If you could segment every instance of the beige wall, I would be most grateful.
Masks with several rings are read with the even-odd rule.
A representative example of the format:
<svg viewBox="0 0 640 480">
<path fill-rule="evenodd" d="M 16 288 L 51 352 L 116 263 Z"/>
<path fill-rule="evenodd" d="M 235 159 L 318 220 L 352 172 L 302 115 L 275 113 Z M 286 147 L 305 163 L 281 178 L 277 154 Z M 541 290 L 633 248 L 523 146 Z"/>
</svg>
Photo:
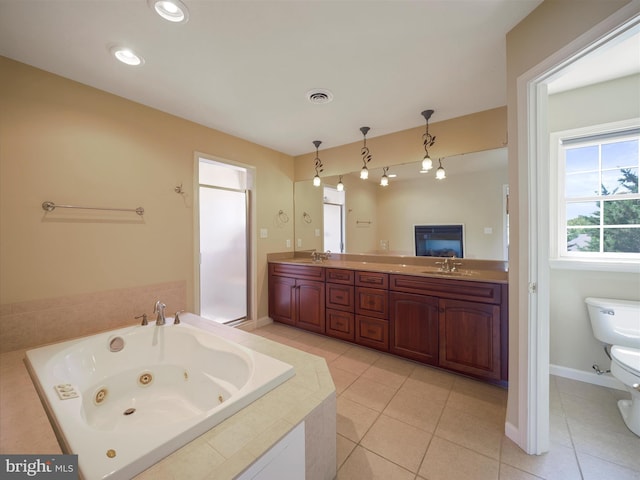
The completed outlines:
<svg viewBox="0 0 640 480">
<path fill-rule="evenodd" d="M 434 114 L 429 125 L 429 132 L 436 137 L 436 143 L 429 151 L 431 158 L 448 157 L 461 154 L 489 150 L 505 146 L 507 141 L 507 112 L 505 106 L 448 120 L 437 122 L 437 110 Z M 375 126 L 372 126 L 367 138 L 367 144 L 372 155 L 372 161 L 367 165 L 369 169 L 421 161 L 424 155 L 422 136 L 425 131 L 425 126 L 419 127 L 381 136 L 375 138 Z M 319 154 L 324 166 L 323 177 L 345 174 L 351 172 L 359 172 L 362 166 L 362 159 L 360 152 L 362 141 L 323 150 Z M 315 175 L 314 166 L 315 152 L 295 157 L 295 181 L 311 179 Z"/>
<path fill-rule="evenodd" d="M 168 282 L 186 281 L 187 308 L 193 311 L 194 265 L 194 214 L 193 203 L 194 151 L 256 167 L 257 227 L 268 229 L 269 237 L 263 240 L 253 231 L 252 236 L 257 245 L 258 317 L 267 316 L 266 254 L 286 250 L 285 241 L 293 238 L 293 222 L 278 222 L 278 210 L 293 212 L 293 158 L 280 153 L 13 61 L 0 57 L 0 305 Z M 131 208 L 145 207 L 144 218 L 131 213 L 81 212 L 60 209 L 47 215 L 40 207 L 45 199 L 61 204 Z M 183 197 L 174 192 L 174 187 L 182 183 L 187 194 Z"/>
<path fill-rule="evenodd" d="M 527 204 L 528 195 L 527 176 L 527 159 L 518 156 L 518 144 L 526 139 L 520 139 L 518 129 L 518 95 L 517 84 L 518 78 L 628 3 L 628 0 L 582 0 L 578 8 L 574 0 L 546 0 L 519 24 L 507 34 L 507 95 L 509 146 L 510 222 L 509 282 L 510 322 L 509 341 L 510 345 L 509 360 L 509 393 L 507 413 L 507 422 L 519 429 L 519 384 L 527 379 L 519 378 L 519 357 L 528 353 L 517 348 L 520 329 L 525 329 L 528 315 L 527 270 L 528 233 Z"/>
<path fill-rule="evenodd" d="M 622 273 L 576 270 L 566 270 L 552 269 L 550 277 L 550 364 L 593 373 L 591 366 L 595 361 L 604 369 L 608 368 L 610 361 L 606 356 L 599 341 L 594 338 L 584 299 L 589 296 L 640 300 L 640 276 L 636 273 Z M 549 96 L 548 113 L 548 126 L 551 133 L 560 131 L 636 118 L 640 118 L 640 75 L 635 75 Z"/>
</svg>

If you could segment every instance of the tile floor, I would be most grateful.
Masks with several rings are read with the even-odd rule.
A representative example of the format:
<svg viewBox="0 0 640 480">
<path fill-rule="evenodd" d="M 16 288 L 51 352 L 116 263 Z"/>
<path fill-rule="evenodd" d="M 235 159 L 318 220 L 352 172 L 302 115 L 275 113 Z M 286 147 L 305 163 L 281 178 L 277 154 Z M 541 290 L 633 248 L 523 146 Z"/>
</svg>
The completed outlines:
<svg viewBox="0 0 640 480">
<path fill-rule="evenodd" d="M 271 324 L 252 332 L 276 341 L 324 357 L 331 371 L 337 392 L 337 480 L 467 480 L 524 480 L 531 479 L 640 480 L 640 439 L 626 428 L 617 410 L 616 400 L 628 396 L 625 392 L 552 376 L 550 386 L 551 450 L 542 456 L 528 456 L 503 434 L 504 429 L 507 394 L 506 390 L 351 344 L 279 324 Z"/>
</svg>

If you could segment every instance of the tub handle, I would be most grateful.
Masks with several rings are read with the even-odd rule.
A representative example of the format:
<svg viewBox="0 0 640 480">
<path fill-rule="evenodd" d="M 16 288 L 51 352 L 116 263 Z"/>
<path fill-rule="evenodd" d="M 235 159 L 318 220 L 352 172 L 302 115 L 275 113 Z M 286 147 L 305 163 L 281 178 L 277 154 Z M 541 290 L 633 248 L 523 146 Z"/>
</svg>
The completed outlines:
<svg viewBox="0 0 640 480">
<path fill-rule="evenodd" d="M 181 311 L 176 311 L 174 317 L 174 325 L 177 325 L 181 323 L 179 316 L 179 314 L 184 312 L 184 310 L 179 310 Z"/>
<path fill-rule="evenodd" d="M 144 325 L 148 325 L 148 320 L 147 315 L 148 314 L 144 313 L 143 314 L 139 316 L 135 316 L 134 319 L 138 319 L 142 318 L 142 320 L 141 325 L 146 326 Z"/>
</svg>

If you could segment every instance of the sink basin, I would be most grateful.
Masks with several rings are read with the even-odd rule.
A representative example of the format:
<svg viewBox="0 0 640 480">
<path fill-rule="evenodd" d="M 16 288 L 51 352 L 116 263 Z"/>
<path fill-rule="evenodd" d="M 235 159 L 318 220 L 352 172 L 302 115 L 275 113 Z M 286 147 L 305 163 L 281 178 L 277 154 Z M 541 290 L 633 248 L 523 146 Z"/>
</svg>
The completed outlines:
<svg viewBox="0 0 640 480">
<path fill-rule="evenodd" d="M 309 264 L 313 264 L 317 265 L 322 264 L 322 261 L 313 261 L 312 259 L 308 258 L 295 258 L 297 259 L 288 260 L 286 261 L 293 263 Z"/>
<path fill-rule="evenodd" d="M 466 276 L 472 276 L 475 272 L 468 270 L 445 271 L 437 268 L 434 268 L 421 272 L 425 274 L 430 274 L 459 277 Z"/>
</svg>

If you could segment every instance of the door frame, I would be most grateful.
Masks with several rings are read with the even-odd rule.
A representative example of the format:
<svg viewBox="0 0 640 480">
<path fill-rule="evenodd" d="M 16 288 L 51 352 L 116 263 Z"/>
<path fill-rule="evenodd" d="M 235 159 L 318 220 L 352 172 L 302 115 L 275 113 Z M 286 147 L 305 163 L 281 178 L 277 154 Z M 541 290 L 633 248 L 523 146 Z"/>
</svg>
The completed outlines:
<svg viewBox="0 0 640 480">
<path fill-rule="evenodd" d="M 193 255 L 194 275 L 193 280 L 194 286 L 193 290 L 194 312 L 200 316 L 200 230 L 199 213 L 200 207 L 199 190 L 200 186 L 199 177 L 199 165 L 200 159 L 209 160 L 229 165 L 243 168 L 247 170 L 247 193 L 248 211 L 247 232 L 247 246 L 249 258 L 247 260 L 247 284 L 248 290 L 247 321 L 256 324 L 258 304 L 257 293 L 257 244 L 255 240 L 255 232 L 257 232 L 257 221 L 255 189 L 256 167 L 196 151 L 194 155 L 193 194 L 193 211 L 194 233 Z"/>
<path fill-rule="evenodd" d="M 518 137 L 518 158 L 526 159 L 526 168 L 520 169 L 518 177 L 520 197 L 518 217 L 527 220 L 521 223 L 521 270 L 519 277 L 519 301 L 526 301 L 527 316 L 519 322 L 518 353 L 519 380 L 518 391 L 518 429 L 506 425 L 507 435 L 529 454 L 541 454 L 549 450 L 549 348 L 550 342 L 549 307 L 549 283 L 550 269 L 548 261 L 550 244 L 548 219 L 549 209 L 549 138 L 547 124 L 547 93 L 546 82 L 569 65 L 613 38 L 640 13 L 640 1 L 634 0 L 519 77 L 517 81 Z"/>
</svg>

